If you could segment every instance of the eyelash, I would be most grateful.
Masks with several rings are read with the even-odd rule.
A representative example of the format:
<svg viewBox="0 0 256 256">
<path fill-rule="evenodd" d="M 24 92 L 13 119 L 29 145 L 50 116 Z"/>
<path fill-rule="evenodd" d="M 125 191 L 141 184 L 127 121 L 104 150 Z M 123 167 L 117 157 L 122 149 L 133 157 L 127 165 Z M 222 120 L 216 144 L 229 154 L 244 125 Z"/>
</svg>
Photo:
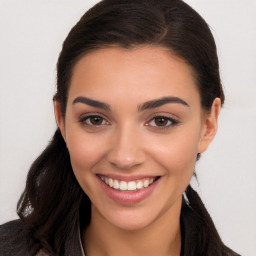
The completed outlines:
<svg viewBox="0 0 256 256">
<path fill-rule="evenodd" d="M 162 115 L 155 115 L 154 117 L 150 119 L 150 121 L 146 123 L 146 126 L 150 126 L 155 129 L 167 129 L 172 127 L 180 123 L 179 122 L 178 120 L 168 116 Z M 150 125 L 151 122 L 156 122 L 156 119 L 162 119 L 165 123 L 167 120 L 167 124 L 163 126 L 155 125 Z"/>
<path fill-rule="evenodd" d="M 144 125 L 149 126 L 150 126 L 154 129 L 167 129 L 179 124 L 179 122 L 178 120 L 168 116 L 162 115 L 155 115 Z M 104 125 L 110 125 L 110 122 L 107 121 L 106 118 L 100 115 L 96 114 L 89 114 L 91 115 L 84 116 L 79 119 L 79 122 L 86 126 L 94 128 L 98 128 Z M 91 120 L 89 119 L 94 118 L 102 119 L 102 122 L 104 122 L 97 125 L 98 124 L 92 124 Z M 162 126 L 160 125 L 156 125 L 156 118 L 157 119 L 162 119 L 163 122 L 166 122 L 167 120 L 167 124 Z M 154 121 L 155 125 L 149 124 Z M 89 123 L 87 122 L 88 120 L 89 122 Z"/>
<path fill-rule="evenodd" d="M 91 115 L 84 116 L 79 119 L 79 122 L 87 126 L 95 127 L 99 127 L 103 125 L 107 125 L 111 124 L 107 121 L 105 120 L 107 119 L 102 116 L 97 114 L 89 114 Z M 94 124 L 93 125 L 90 120 L 90 123 L 87 123 L 87 120 L 89 120 L 93 118 L 97 118 L 102 119 L 104 123 L 102 125 L 102 123 L 98 125 Z"/>
</svg>

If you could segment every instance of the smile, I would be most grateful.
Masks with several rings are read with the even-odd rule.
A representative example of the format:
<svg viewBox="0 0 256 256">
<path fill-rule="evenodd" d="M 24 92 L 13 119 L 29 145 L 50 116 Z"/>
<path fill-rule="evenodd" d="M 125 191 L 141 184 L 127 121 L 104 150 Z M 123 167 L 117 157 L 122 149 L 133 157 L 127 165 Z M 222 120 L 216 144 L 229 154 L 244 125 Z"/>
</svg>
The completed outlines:
<svg viewBox="0 0 256 256">
<path fill-rule="evenodd" d="M 99 175 L 100 179 L 108 186 L 113 189 L 116 190 L 124 192 L 132 191 L 136 191 L 144 189 L 148 187 L 160 177 L 150 178 L 146 178 L 139 180 L 129 181 L 129 182 L 121 180 L 114 179 Z"/>
</svg>

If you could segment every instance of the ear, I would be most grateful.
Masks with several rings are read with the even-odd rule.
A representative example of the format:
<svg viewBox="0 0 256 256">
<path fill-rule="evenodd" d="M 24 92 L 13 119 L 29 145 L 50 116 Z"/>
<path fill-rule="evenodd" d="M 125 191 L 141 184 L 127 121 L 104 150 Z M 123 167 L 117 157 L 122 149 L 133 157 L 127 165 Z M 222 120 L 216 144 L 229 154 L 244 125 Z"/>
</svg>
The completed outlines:
<svg viewBox="0 0 256 256">
<path fill-rule="evenodd" d="M 221 101 L 219 98 L 215 98 L 215 99 L 213 102 L 210 112 L 208 112 L 204 114 L 203 122 L 203 126 L 199 147 L 198 153 L 201 153 L 205 151 L 208 147 L 214 138 L 217 132 L 218 126 L 218 118 L 221 108 Z"/>
<path fill-rule="evenodd" d="M 54 101 L 54 108 L 55 118 L 58 126 L 65 141 L 65 125 L 63 117 L 61 111 L 61 107 L 59 101 L 55 100 Z"/>
</svg>

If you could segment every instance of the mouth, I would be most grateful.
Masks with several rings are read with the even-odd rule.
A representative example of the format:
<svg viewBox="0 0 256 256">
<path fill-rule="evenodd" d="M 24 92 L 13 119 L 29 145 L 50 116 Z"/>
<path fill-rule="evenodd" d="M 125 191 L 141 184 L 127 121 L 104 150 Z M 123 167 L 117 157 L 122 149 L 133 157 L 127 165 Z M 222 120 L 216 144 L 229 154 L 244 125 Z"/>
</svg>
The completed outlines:
<svg viewBox="0 0 256 256">
<path fill-rule="evenodd" d="M 115 190 L 123 192 L 135 192 L 149 187 L 150 186 L 160 178 L 160 176 L 144 178 L 142 179 L 126 181 L 124 180 L 120 180 L 108 177 L 102 175 L 98 175 L 99 178 L 109 187 Z"/>
</svg>

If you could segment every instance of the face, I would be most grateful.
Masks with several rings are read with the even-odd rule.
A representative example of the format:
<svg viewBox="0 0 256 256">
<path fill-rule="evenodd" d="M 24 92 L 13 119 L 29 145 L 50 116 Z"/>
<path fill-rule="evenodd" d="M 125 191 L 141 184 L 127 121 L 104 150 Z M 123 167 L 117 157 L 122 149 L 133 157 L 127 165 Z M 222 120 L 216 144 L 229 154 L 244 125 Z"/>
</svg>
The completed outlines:
<svg viewBox="0 0 256 256">
<path fill-rule="evenodd" d="M 139 48 L 129 50 L 116 47 L 108 48 L 95 51 L 81 58 L 74 68 L 69 91 L 65 119 L 61 118 L 59 103 L 55 104 L 56 118 L 68 148 L 74 173 L 80 185 L 92 202 L 92 215 L 99 216 L 111 225 L 124 229 L 135 230 L 148 226 L 166 216 L 170 216 L 175 212 L 179 214 L 180 210 L 182 194 L 189 183 L 193 173 L 197 155 L 205 150 L 216 132 L 216 125 L 220 104 L 217 98 L 212 112 L 207 114 L 200 105 L 200 98 L 192 70 L 186 63 L 164 48 L 144 46 Z"/>
</svg>

